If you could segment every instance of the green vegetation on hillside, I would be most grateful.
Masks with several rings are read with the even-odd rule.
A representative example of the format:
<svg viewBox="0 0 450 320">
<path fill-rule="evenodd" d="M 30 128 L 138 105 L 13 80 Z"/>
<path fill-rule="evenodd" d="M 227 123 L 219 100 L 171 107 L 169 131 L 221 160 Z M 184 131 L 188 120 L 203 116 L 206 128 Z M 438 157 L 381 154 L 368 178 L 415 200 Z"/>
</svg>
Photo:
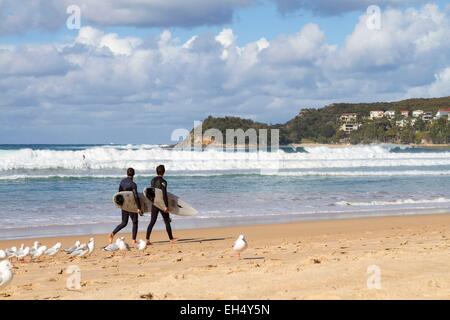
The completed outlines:
<svg viewBox="0 0 450 320">
<path fill-rule="evenodd" d="M 284 124 L 271 125 L 237 117 L 229 117 L 217 118 L 210 116 L 203 121 L 203 132 L 211 128 L 217 128 L 225 137 L 226 129 L 241 129 L 245 131 L 251 128 L 257 129 L 268 129 L 275 128 L 280 130 L 280 144 L 299 143 L 305 142 L 330 143 L 349 142 L 353 144 L 382 142 L 399 143 L 434 143 L 439 144 L 450 143 L 450 122 L 445 117 L 437 120 L 426 122 L 419 117 L 414 124 L 407 123 L 404 127 L 397 125 L 397 121 L 401 120 L 400 111 L 405 110 L 411 112 L 415 110 L 421 110 L 435 114 L 439 109 L 450 108 L 450 97 L 443 98 L 423 99 L 412 99 L 395 102 L 383 103 L 359 103 L 355 104 L 345 103 L 337 103 L 318 109 L 312 108 L 302 109 L 298 115 Z M 357 121 L 360 125 L 359 129 L 349 133 L 340 130 L 342 123 L 338 118 L 345 113 L 357 113 Z M 370 111 L 386 111 L 391 110 L 396 111 L 396 117 L 392 119 L 384 118 L 372 120 L 368 119 Z"/>
</svg>

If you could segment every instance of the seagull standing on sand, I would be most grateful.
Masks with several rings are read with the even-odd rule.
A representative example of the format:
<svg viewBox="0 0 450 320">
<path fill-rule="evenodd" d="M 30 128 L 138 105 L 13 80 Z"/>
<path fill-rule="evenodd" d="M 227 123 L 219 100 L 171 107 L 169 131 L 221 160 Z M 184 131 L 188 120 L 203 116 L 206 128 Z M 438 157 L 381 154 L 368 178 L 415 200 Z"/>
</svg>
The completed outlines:
<svg viewBox="0 0 450 320">
<path fill-rule="evenodd" d="M 70 254 L 70 256 L 75 257 L 81 257 L 87 254 L 89 251 L 88 245 L 85 243 L 83 243 L 75 250 Z"/>
<path fill-rule="evenodd" d="M 33 253 L 30 253 L 30 254 L 33 260 L 34 259 L 41 257 L 47 249 L 47 247 L 46 246 L 42 246 L 33 251 Z"/>
<path fill-rule="evenodd" d="M 75 251 L 70 254 L 73 257 L 82 257 L 88 253 L 89 251 L 89 249 L 87 247 L 84 247 L 80 248 L 81 249 Z"/>
<path fill-rule="evenodd" d="M 239 259 L 240 257 L 240 253 L 244 251 L 247 248 L 248 244 L 244 236 L 245 235 L 240 235 L 236 241 L 235 242 L 233 246 L 233 250 L 237 252 L 237 255 Z"/>
<path fill-rule="evenodd" d="M 54 246 L 50 248 L 45 251 L 45 254 L 49 256 L 52 256 L 59 252 L 59 251 L 61 247 L 62 246 L 60 242 L 59 242 L 54 245 Z"/>
<path fill-rule="evenodd" d="M 65 249 L 64 251 L 69 254 L 75 251 L 79 248 L 80 244 L 81 244 L 80 241 L 77 240 L 74 245 L 69 248 Z"/>
<path fill-rule="evenodd" d="M 14 246 L 10 248 L 5 251 L 7 258 L 14 256 L 17 251 L 17 248 Z"/>
<path fill-rule="evenodd" d="M 23 260 L 30 252 L 30 248 L 28 247 L 25 248 L 21 250 L 18 250 L 15 255 L 18 260 Z"/>
<path fill-rule="evenodd" d="M 117 243 L 114 243 L 110 244 L 104 247 L 103 250 L 109 252 L 114 252 L 120 249 L 119 248 L 119 247 Z"/>
<path fill-rule="evenodd" d="M 145 250 L 147 246 L 147 242 L 141 239 L 140 239 L 136 245 L 136 249 L 140 251 L 144 251 Z"/>
<path fill-rule="evenodd" d="M 0 288 L 3 288 L 7 286 L 12 280 L 13 276 L 12 269 L 12 265 L 9 260 L 5 260 L 0 262 Z"/>
<path fill-rule="evenodd" d="M 129 245 L 124 241 L 124 237 L 122 237 L 118 240 L 120 240 L 118 244 L 120 250 L 125 250 L 129 251 L 130 249 Z"/>
<path fill-rule="evenodd" d="M 35 241 L 33 245 L 34 246 L 30 248 L 30 255 L 34 255 L 34 254 L 38 249 L 40 247 L 40 243 L 39 241 Z"/>
<path fill-rule="evenodd" d="M 93 250 L 94 252 L 95 246 L 95 242 L 94 238 L 90 238 L 90 239 L 87 245 L 88 249 L 88 255 L 92 254 Z"/>
<path fill-rule="evenodd" d="M 120 250 L 120 247 L 125 247 L 123 239 L 125 238 L 123 237 L 116 239 L 116 241 L 115 242 L 108 245 L 103 248 L 104 251 L 112 252 Z"/>
</svg>

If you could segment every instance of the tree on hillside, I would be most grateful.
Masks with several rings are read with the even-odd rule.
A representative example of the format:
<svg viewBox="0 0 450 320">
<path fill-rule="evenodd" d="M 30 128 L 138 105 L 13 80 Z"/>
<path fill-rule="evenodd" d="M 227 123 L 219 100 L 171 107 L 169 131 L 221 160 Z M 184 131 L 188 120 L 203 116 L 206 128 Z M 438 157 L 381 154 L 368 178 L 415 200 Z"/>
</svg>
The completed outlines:
<svg viewBox="0 0 450 320">
<path fill-rule="evenodd" d="M 430 136 L 433 142 L 433 143 L 440 144 L 450 143 L 450 125 L 449 121 L 445 118 L 441 118 L 435 121 L 434 121 L 430 128 Z"/>
</svg>

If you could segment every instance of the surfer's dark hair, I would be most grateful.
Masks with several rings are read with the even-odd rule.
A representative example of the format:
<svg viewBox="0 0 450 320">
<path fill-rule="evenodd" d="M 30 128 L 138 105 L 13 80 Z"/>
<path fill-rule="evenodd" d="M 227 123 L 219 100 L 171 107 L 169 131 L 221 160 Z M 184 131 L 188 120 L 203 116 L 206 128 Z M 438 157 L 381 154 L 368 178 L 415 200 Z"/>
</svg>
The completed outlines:
<svg viewBox="0 0 450 320">
<path fill-rule="evenodd" d="M 133 177 L 135 174 L 135 170 L 132 168 L 128 168 L 127 171 L 127 176 L 129 177 Z"/>
<path fill-rule="evenodd" d="M 163 175 L 165 173 L 165 169 L 164 165 L 158 165 L 156 169 L 157 176 L 158 175 Z"/>
</svg>

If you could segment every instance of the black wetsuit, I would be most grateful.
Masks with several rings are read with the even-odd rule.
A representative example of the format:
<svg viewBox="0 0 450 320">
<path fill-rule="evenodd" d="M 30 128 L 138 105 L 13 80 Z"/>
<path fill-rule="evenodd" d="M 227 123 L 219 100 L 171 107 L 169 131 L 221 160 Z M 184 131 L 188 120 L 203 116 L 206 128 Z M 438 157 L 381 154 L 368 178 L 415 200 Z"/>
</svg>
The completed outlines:
<svg viewBox="0 0 450 320">
<path fill-rule="evenodd" d="M 122 229 L 127 226 L 130 216 L 133 223 L 132 236 L 132 240 L 136 240 L 138 228 L 138 213 L 129 212 L 122 209 L 122 222 L 114 229 L 113 234 L 114 235 Z M 124 191 L 133 191 L 134 196 L 137 207 L 141 209 L 137 187 L 136 183 L 132 179 L 131 177 L 127 177 L 122 180 L 119 187 L 119 192 Z"/>
<path fill-rule="evenodd" d="M 152 206 L 151 213 L 151 219 L 149 225 L 147 229 L 146 239 L 149 240 L 153 227 L 157 220 L 158 214 L 159 212 L 162 215 L 165 223 L 166 229 L 168 235 L 170 240 L 174 239 L 173 238 L 171 227 L 171 220 L 168 212 L 164 212 L 155 206 Z M 169 206 L 167 192 L 167 181 L 161 176 L 157 176 L 151 180 L 151 187 L 161 189 L 163 193 L 163 199 L 165 204 L 168 209 Z"/>
</svg>

